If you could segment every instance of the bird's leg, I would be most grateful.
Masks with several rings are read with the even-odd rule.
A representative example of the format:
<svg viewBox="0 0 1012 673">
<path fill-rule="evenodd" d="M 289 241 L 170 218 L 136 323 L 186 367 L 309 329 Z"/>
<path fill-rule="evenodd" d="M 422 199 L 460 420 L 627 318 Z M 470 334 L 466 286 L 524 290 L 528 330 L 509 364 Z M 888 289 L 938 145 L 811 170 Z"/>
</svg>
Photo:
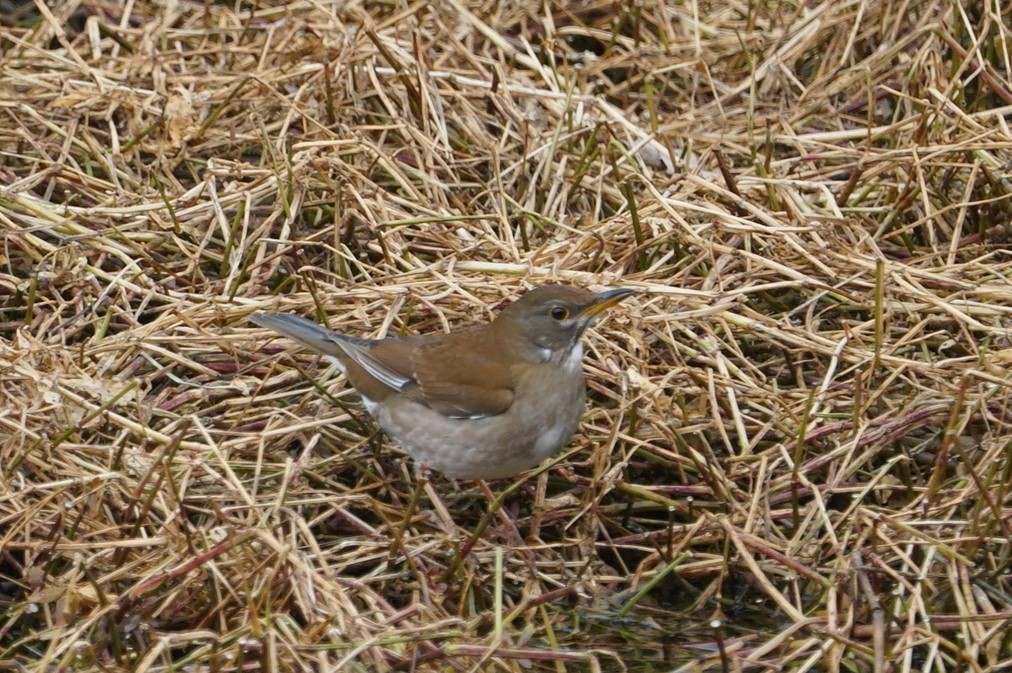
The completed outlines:
<svg viewBox="0 0 1012 673">
<path fill-rule="evenodd" d="M 458 528 L 432 484 L 427 480 L 424 485 L 425 491 L 429 498 L 433 508 L 437 516 L 435 517 L 439 522 L 443 531 L 449 535 L 454 535 Z"/>
<path fill-rule="evenodd" d="M 413 512 L 411 508 L 416 505 L 423 491 L 427 494 L 436 516 L 434 517 L 443 531 L 449 535 L 455 534 L 457 527 L 455 523 L 438 494 L 432 485 L 430 477 L 432 470 L 428 465 L 418 462 L 416 466 L 416 474 L 415 487 L 409 509 Z"/>
<path fill-rule="evenodd" d="M 499 515 L 508 529 L 513 533 L 514 539 L 513 546 L 517 549 L 523 550 L 527 558 L 532 574 L 536 572 L 536 566 L 534 556 L 523 540 L 513 520 L 502 509 L 502 505 L 505 500 L 522 482 L 518 482 L 506 489 L 501 496 L 496 497 L 484 480 L 477 480 L 477 484 L 489 503 L 488 510 L 481 519 L 469 538 L 461 548 L 459 554 L 453 567 L 458 567 L 470 553 L 477 541 L 487 528 L 494 516 Z"/>
<path fill-rule="evenodd" d="M 477 484 L 489 503 L 489 512 L 495 512 L 500 518 L 508 533 L 511 533 L 513 538 L 510 542 L 518 547 L 525 547 L 525 542 L 519 531 L 513 518 L 503 509 L 504 499 L 497 499 L 485 480 L 478 480 Z"/>
<path fill-rule="evenodd" d="M 393 562 L 399 550 L 410 563 L 410 555 L 404 544 L 404 537 L 410 525 L 418 505 L 423 490 L 428 483 L 428 477 L 421 474 L 421 469 L 419 469 L 413 491 L 399 528 L 391 526 L 391 531 L 393 535 L 390 548 L 388 562 L 392 566 Z"/>
</svg>

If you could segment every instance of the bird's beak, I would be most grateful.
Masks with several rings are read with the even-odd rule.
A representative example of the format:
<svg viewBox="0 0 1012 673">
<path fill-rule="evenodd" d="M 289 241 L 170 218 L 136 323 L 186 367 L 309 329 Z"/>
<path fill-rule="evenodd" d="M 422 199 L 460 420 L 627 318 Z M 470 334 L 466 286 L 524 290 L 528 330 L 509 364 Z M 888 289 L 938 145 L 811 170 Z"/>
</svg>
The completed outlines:
<svg viewBox="0 0 1012 673">
<path fill-rule="evenodd" d="M 580 320 L 588 320 L 599 314 L 605 310 L 615 305 L 630 295 L 635 294 L 634 290 L 627 288 L 619 288 L 612 290 L 606 291 L 596 295 L 593 302 L 580 312 L 579 317 Z"/>
</svg>

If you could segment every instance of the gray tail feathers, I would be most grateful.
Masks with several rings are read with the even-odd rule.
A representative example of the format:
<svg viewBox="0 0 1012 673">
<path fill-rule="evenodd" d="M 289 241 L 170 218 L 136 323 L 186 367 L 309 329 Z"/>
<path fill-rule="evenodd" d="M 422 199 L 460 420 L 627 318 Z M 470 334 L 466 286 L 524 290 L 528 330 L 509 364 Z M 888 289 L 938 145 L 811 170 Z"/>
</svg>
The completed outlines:
<svg viewBox="0 0 1012 673">
<path fill-rule="evenodd" d="M 321 353 L 341 357 L 347 357 L 347 353 L 341 344 L 345 338 L 311 320 L 292 314 L 279 314 L 255 313 L 249 318 L 253 323 L 273 330 Z"/>
</svg>

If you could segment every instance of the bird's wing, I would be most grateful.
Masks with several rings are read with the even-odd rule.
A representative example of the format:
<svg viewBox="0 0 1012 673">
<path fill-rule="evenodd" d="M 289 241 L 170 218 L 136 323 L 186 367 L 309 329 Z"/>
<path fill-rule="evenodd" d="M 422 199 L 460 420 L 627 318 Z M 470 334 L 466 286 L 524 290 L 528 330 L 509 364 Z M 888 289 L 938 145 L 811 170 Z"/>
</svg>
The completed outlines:
<svg viewBox="0 0 1012 673">
<path fill-rule="evenodd" d="M 417 388 L 409 391 L 411 397 L 446 416 L 454 418 L 477 418 L 502 414 L 512 405 L 514 397 L 514 383 L 511 367 L 501 359 L 475 354 L 466 344 L 472 333 L 465 331 L 434 338 L 429 337 L 414 351 L 412 359 L 413 377 L 417 383 Z"/>
<path fill-rule="evenodd" d="M 342 365 L 350 381 L 364 397 L 377 401 L 394 391 L 404 393 L 411 399 L 448 417 L 459 418 L 476 418 L 501 414 L 512 405 L 514 393 L 511 367 L 500 359 L 476 355 L 465 345 L 474 336 L 467 331 L 438 336 L 395 338 L 380 340 L 359 339 L 338 334 L 308 319 L 290 314 L 273 314 L 257 313 L 250 317 L 254 323 L 274 330 L 319 352 L 336 358 Z"/>
<path fill-rule="evenodd" d="M 397 391 L 402 391 L 412 386 L 414 381 L 411 371 L 411 344 L 405 340 L 394 338 L 379 340 L 370 340 L 342 337 L 343 345 L 348 356 L 370 375 L 385 385 Z M 357 381 L 352 380 L 356 387 L 361 387 Z"/>
</svg>

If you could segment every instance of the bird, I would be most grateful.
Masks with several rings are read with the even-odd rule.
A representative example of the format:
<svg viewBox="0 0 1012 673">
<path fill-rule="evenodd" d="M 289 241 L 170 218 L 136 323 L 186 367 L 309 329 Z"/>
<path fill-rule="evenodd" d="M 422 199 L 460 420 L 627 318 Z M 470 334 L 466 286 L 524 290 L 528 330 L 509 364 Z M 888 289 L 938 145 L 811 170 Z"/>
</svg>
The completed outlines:
<svg viewBox="0 0 1012 673">
<path fill-rule="evenodd" d="M 500 311 L 491 321 L 447 333 L 401 336 L 375 340 L 339 334 L 313 321 L 295 314 L 255 312 L 250 318 L 253 323 L 272 330 L 330 358 L 358 392 L 367 411 L 418 465 L 455 479 L 484 480 L 512 477 L 536 466 L 565 446 L 579 427 L 587 397 L 582 365 L 584 331 L 602 312 L 635 293 L 631 288 L 619 288 L 597 293 L 565 284 L 548 284 L 534 288 Z"/>
</svg>

